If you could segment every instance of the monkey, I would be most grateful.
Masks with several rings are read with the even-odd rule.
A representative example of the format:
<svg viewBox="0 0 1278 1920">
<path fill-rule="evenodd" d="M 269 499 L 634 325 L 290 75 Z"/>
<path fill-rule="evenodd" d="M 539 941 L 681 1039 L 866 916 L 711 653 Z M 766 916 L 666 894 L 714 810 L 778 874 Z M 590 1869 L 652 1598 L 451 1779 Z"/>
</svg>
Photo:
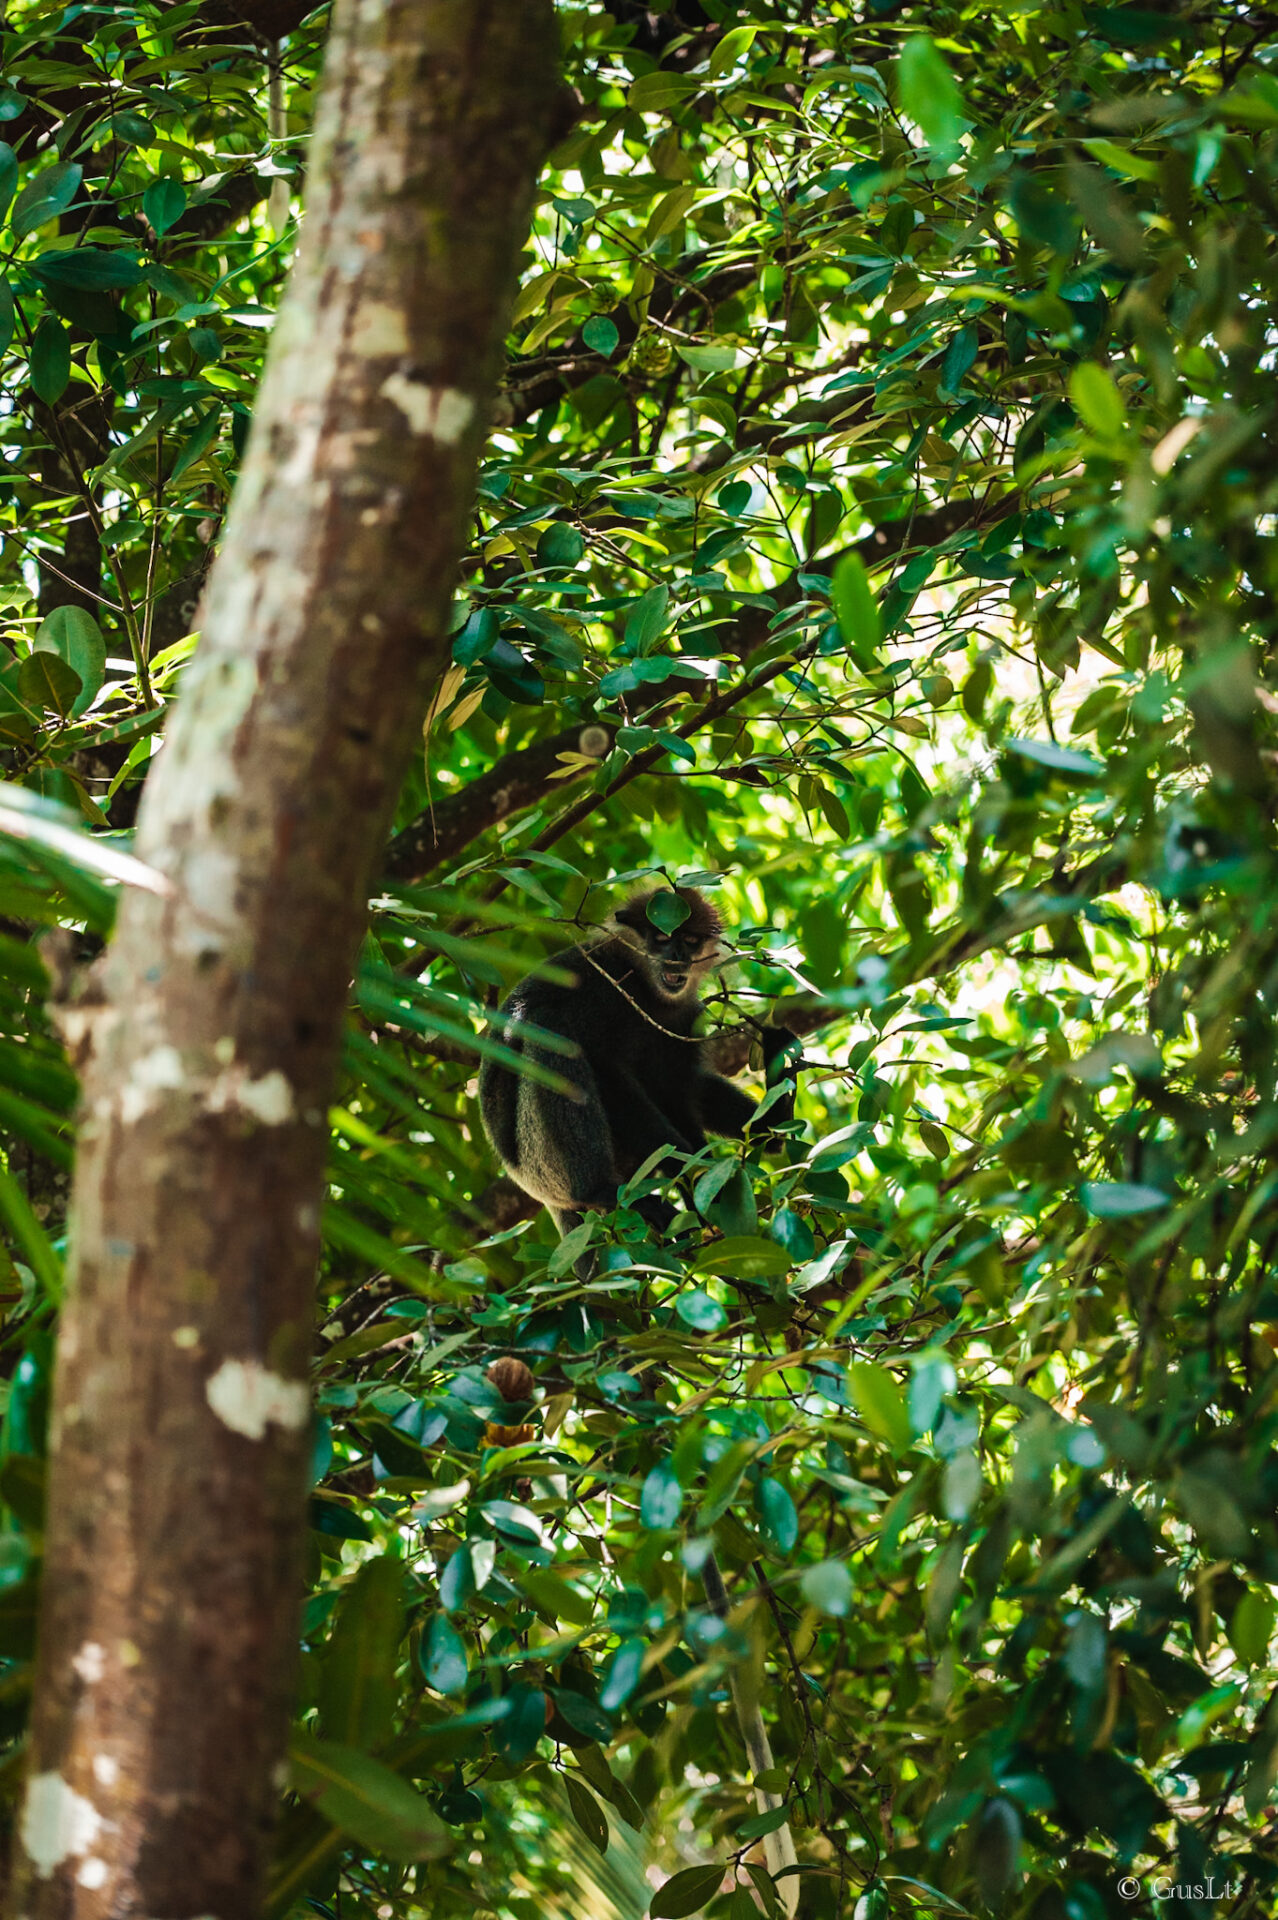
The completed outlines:
<svg viewBox="0 0 1278 1920">
<path fill-rule="evenodd" d="M 580 1223 L 583 1212 L 615 1207 L 620 1187 L 661 1147 L 696 1153 L 711 1133 L 741 1138 L 756 1118 L 755 1100 L 707 1065 L 703 1042 L 694 1035 L 702 984 L 722 962 L 721 921 L 713 906 L 695 888 L 672 889 L 677 906 L 664 906 L 669 890 L 654 887 L 629 899 L 606 925 L 600 939 L 557 954 L 550 964 L 572 980 L 563 986 L 530 975 L 518 984 L 500 1010 L 509 1047 L 557 1072 L 576 1089 L 576 1098 L 539 1084 L 499 1061 L 484 1060 L 479 1081 L 481 1116 L 488 1137 L 513 1182 L 548 1207 L 562 1237 Z M 759 1705 L 734 1675 L 730 1691 L 752 1772 L 767 1773 L 774 1763 Z M 794 1916 L 798 1902 L 797 1855 L 788 1823 L 764 1838 L 765 1856 L 785 1914 Z M 702 1565 L 702 1580 L 710 1608 L 722 1619 L 730 1605 L 714 1553 Z M 763 1029 L 764 1066 L 770 1070 L 795 1043 L 788 1028 Z M 660 1198 L 643 1198 L 635 1207 L 658 1230 L 673 1218 L 673 1209 Z M 765 1116 L 769 1132 L 793 1117 L 793 1083 Z M 537 1044 L 529 1026 L 571 1042 L 578 1051 L 567 1057 Z M 759 1812 L 770 1812 L 783 1803 L 776 1794 L 757 1788 Z M 589 1257 L 578 1263 L 578 1278 L 589 1279 L 595 1270 Z"/>
<path fill-rule="evenodd" d="M 705 1145 L 707 1133 L 742 1138 L 755 1116 L 756 1101 L 706 1064 L 703 1042 L 693 1034 L 703 981 L 722 963 L 721 921 L 713 906 L 694 888 L 651 888 L 629 899 L 606 925 L 601 938 L 555 955 L 550 965 L 571 976 L 572 985 L 557 985 L 531 975 L 518 984 L 500 1010 L 509 1046 L 571 1082 L 575 1094 L 557 1092 L 494 1060 L 484 1060 L 478 1083 L 485 1132 L 512 1181 L 548 1208 L 563 1237 L 580 1223 L 583 1212 L 613 1209 L 620 1187 L 661 1147 L 693 1155 Z M 675 1213 L 667 1202 L 653 1196 L 637 1201 L 636 1210 L 657 1229 L 667 1226 Z M 764 1066 L 770 1067 L 794 1041 L 786 1028 L 763 1029 Z M 547 1049 L 520 1028 L 539 1028 L 575 1045 L 571 1057 Z M 791 1116 L 793 1092 L 773 1102 L 768 1114 L 769 1133 Z M 678 902 L 662 911 L 657 901 Z"/>
</svg>

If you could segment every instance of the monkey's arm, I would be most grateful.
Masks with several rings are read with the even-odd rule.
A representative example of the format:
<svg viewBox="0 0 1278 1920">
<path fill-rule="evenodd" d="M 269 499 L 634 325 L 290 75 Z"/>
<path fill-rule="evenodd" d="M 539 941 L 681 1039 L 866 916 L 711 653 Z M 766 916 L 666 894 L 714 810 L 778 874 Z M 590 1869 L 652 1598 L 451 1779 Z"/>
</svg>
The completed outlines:
<svg viewBox="0 0 1278 1920">
<path fill-rule="evenodd" d="M 730 1137 L 741 1137 L 757 1110 L 756 1101 L 731 1082 L 716 1074 L 706 1073 L 699 1077 L 696 1092 L 696 1103 L 704 1126 L 713 1133 Z"/>
<path fill-rule="evenodd" d="M 741 1137 L 758 1112 L 757 1103 L 733 1083 L 722 1076 L 708 1072 L 700 1076 L 697 1089 L 697 1106 L 707 1130 L 732 1137 Z M 768 1088 L 789 1079 L 789 1091 L 774 1100 L 762 1122 L 769 1133 L 794 1118 L 794 1098 L 793 1067 L 789 1067 L 786 1055 L 797 1047 L 796 1037 L 787 1029 L 767 1027 L 761 1034 Z"/>
</svg>

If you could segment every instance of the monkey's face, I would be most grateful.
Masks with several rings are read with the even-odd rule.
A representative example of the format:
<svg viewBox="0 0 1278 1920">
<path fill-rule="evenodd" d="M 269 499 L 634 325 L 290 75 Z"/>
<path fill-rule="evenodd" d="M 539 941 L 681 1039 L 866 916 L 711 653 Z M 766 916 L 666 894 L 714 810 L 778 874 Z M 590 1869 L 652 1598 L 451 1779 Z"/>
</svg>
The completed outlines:
<svg viewBox="0 0 1278 1920">
<path fill-rule="evenodd" d="M 675 1002 L 691 999 L 699 994 L 702 982 L 713 970 L 719 958 L 719 942 L 714 936 L 686 935 L 683 928 L 667 935 L 654 927 L 647 930 L 645 958 L 648 976 L 654 991 L 664 999 Z"/>
<path fill-rule="evenodd" d="M 678 896 L 687 909 L 686 918 L 670 931 L 650 920 L 647 909 L 655 894 L 651 891 L 635 897 L 620 908 L 607 927 L 611 935 L 624 941 L 634 954 L 652 990 L 659 999 L 671 1004 L 695 1002 L 704 979 L 716 968 L 722 958 L 719 917 L 704 897 L 694 889 L 677 889 Z"/>
</svg>

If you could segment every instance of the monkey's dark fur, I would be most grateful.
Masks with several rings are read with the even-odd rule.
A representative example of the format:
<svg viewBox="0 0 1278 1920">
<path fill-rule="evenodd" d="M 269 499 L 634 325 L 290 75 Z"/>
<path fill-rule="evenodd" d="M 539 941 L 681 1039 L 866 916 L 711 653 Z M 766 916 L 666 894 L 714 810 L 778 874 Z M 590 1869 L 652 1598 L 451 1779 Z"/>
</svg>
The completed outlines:
<svg viewBox="0 0 1278 1920">
<path fill-rule="evenodd" d="M 691 1154 L 704 1146 L 707 1133 L 741 1137 L 754 1115 L 755 1101 L 706 1065 L 702 1043 L 690 1038 L 700 1007 L 699 984 L 720 963 L 720 918 L 695 889 L 677 890 L 690 912 L 681 925 L 668 935 L 646 913 L 656 888 L 628 900 L 597 942 L 560 952 L 551 963 L 573 977 L 571 987 L 531 977 L 520 982 L 502 1008 L 507 1044 L 576 1085 L 580 1096 L 573 1100 L 488 1059 L 481 1069 L 479 1090 L 484 1129 L 513 1181 L 549 1208 L 562 1234 L 571 1230 L 582 1210 L 613 1208 L 620 1187 L 657 1150 L 666 1145 Z M 550 1052 L 520 1029 L 523 1022 L 575 1043 L 574 1057 Z M 765 1030 L 765 1056 L 770 1062 L 792 1038 L 780 1029 Z M 657 1226 L 672 1217 L 665 1203 L 647 1200 L 639 1208 Z M 786 1118 L 781 1101 L 768 1118 Z"/>
</svg>

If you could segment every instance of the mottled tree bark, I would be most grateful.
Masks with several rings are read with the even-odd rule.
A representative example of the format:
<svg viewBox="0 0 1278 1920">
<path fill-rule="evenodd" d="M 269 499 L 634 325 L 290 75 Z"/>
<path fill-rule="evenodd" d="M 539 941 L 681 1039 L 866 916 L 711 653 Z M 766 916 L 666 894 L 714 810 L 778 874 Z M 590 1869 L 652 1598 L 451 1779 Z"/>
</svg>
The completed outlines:
<svg viewBox="0 0 1278 1920">
<path fill-rule="evenodd" d="M 84 1121 L 73 1203 L 73 1273 L 61 1336 L 30 1778 L 23 1803 L 16 1915 L 246 1919 L 256 1913 L 285 1737 L 295 1641 L 309 1418 L 306 1380 L 326 1130 L 342 1012 L 388 817 L 444 653 L 447 615 L 537 171 L 561 112 L 551 0 L 338 0 L 319 117 L 303 243 L 272 347 L 241 483 L 209 590 L 204 637 L 143 800 L 137 850 L 169 883 L 165 896 L 130 892 L 93 996 L 68 1013 L 84 1049 Z"/>
</svg>

